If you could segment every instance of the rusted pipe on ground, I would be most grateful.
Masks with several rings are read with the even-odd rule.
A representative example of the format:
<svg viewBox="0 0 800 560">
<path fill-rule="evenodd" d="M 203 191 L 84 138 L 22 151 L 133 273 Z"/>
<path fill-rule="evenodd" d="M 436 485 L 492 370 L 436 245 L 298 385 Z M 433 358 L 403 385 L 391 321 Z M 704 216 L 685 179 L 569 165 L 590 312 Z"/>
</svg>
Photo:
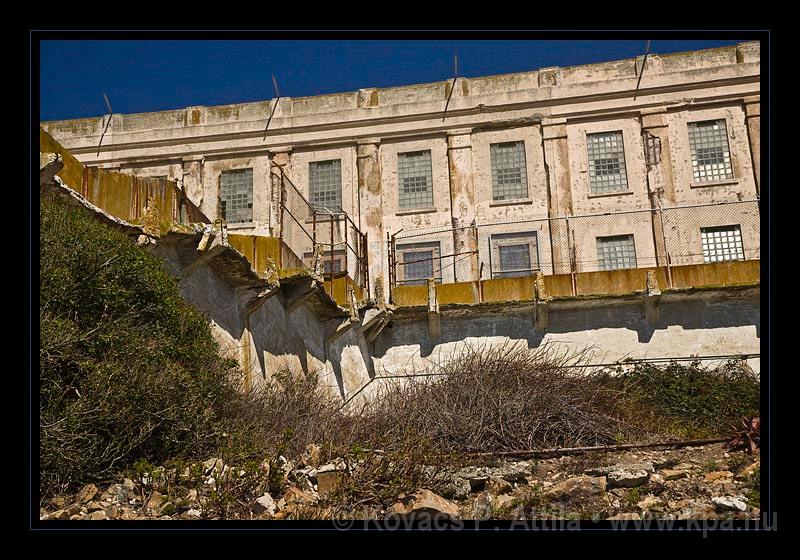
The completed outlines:
<svg viewBox="0 0 800 560">
<path fill-rule="evenodd" d="M 529 450 L 473 453 L 465 454 L 471 457 L 502 456 L 521 456 L 540 457 L 557 456 L 575 453 L 598 451 L 602 451 L 607 452 L 612 451 L 659 447 L 671 447 L 696 446 L 726 442 L 730 438 L 714 438 L 710 439 L 688 440 L 641 444 L 622 444 L 606 446 L 593 446 L 566 448 L 556 448 L 537 450 Z"/>
</svg>

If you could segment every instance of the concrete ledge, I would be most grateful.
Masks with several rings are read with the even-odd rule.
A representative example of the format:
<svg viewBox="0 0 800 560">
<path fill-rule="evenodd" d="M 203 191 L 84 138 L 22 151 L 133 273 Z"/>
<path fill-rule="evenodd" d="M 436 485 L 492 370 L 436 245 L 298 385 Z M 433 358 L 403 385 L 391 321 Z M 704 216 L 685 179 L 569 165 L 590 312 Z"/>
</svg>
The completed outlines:
<svg viewBox="0 0 800 560">
<path fill-rule="evenodd" d="M 760 284 L 760 260 L 750 260 L 748 261 L 734 261 L 676 266 L 671 268 L 673 288 L 703 287 L 721 287 Z M 659 278 L 660 285 L 665 286 Z"/>
<path fill-rule="evenodd" d="M 558 275 L 543 276 L 544 283 L 548 296 L 553 297 L 568 296 L 572 296 L 572 282 L 570 274 L 556 274 Z"/>
<path fill-rule="evenodd" d="M 456 282 L 458 283 L 437 284 L 437 297 L 439 305 L 456 304 L 470 304 L 479 303 L 479 291 L 478 282 Z"/>
<path fill-rule="evenodd" d="M 482 281 L 483 299 L 484 302 L 518 301 L 533 300 L 535 295 L 534 286 L 535 277 L 531 276 L 519 277 L 497 278 Z"/>
<path fill-rule="evenodd" d="M 392 289 L 392 298 L 394 306 L 403 307 L 422 306 L 427 304 L 427 285 L 400 285 Z"/>
<path fill-rule="evenodd" d="M 659 286 L 668 286 L 665 269 L 653 267 L 649 268 L 622 269 L 614 270 L 577 273 L 576 277 L 577 295 L 600 294 L 624 294 L 644 290 L 646 286 L 648 272 L 654 272 Z"/>
<path fill-rule="evenodd" d="M 751 286 L 760 284 L 760 260 L 750 260 L 675 266 L 671 267 L 672 286 L 668 281 L 667 268 L 656 267 L 576 273 L 577 294 L 572 294 L 571 274 L 561 274 L 542 277 L 548 300 L 577 300 L 594 299 L 609 296 L 624 296 L 645 292 L 648 284 L 648 274 L 652 276 L 656 285 L 666 292 L 674 289 L 727 287 L 734 286 Z M 528 302 L 535 298 L 534 276 L 484 280 L 479 287 L 478 282 L 462 282 L 437 285 L 437 296 L 440 305 L 468 305 L 504 302 Z M 393 289 L 393 302 L 396 307 L 418 307 L 426 305 L 427 291 L 425 286 L 398 286 Z M 479 298 L 482 290 L 483 302 Z"/>
</svg>

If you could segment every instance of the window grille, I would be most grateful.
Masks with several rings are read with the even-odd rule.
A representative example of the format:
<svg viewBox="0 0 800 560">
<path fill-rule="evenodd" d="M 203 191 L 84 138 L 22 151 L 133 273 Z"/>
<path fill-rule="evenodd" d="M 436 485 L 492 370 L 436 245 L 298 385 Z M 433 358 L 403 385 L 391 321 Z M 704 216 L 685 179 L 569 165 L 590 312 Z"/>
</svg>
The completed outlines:
<svg viewBox="0 0 800 560">
<path fill-rule="evenodd" d="M 620 236 L 597 237 L 598 270 L 610 270 L 619 269 L 636 268 L 636 255 L 633 235 L 618 235 Z"/>
<path fill-rule="evenodd" d="M 401 210 L 433 207 L 431 151 L 427 150 L 414 152 L 398 153 L 398 160 L 399 206 Z"/>
<path fill-rule="evenodd" d="M 505 277 L 528 276 L 539 269 L 538 242 L 536 232 L 517 232 L 513 233 L 492 235 L 491 239 L 492 249 L 492 277 Z"/>
<path fill-rule="evenodd" d="M 319 210 L 326 209 L 334 213 L 341 212 L 342 191 L 341 180 L 341 160 L 328 160 L 330 161 L 311 162 L 309 165 L 309 185 L 310 203 L 314 209 Z"/>
<path fill-rule="evenodd" d="M 248 223 L 253 221 L 253 212 L 252 208 L 253 198 L 253 172 L 252 168 L 222 171 L 220 178 L 221 217 L 229 223 Z"/>
<path fill-rule="evenodd" d="M 694 182 L 705 182 L 732 179 L 733 175 L 725 119 L 688 123 L 689 139 L 693 171 Z"/>
<path fill-rule="evenodd" d="M 424 242 L 397 246 L 397 252 L 398 264 L 403 265 L 399 268 L 402 277 L 398 279 L 398 284 L 409 285 L 424 285 L 430 277 L 441 281 L 440 247 L 439 242 Z"/>
<path fill-rule="evenodd" d="M 744 260 L 744 253 L 741 233 L 741 229 L 739 225 L 701 228 L 702 248 L 704 262 L 714 262 L 732 260 Z"/>
<path fill-rule="evenodd" d="M 528 194 L 526 163 L 523 141 L 506 143 L 490 144 L 490 151 L 492 178 L 493 200 L 498 201 L 526 198 Z"/>
<path fill-rule="evenodd" d="M 627 181 L 622 131 L 617 131 L 587 134 L 590 186 L 592 194 L 601 194 L 628 190 Z"/>
</svg>

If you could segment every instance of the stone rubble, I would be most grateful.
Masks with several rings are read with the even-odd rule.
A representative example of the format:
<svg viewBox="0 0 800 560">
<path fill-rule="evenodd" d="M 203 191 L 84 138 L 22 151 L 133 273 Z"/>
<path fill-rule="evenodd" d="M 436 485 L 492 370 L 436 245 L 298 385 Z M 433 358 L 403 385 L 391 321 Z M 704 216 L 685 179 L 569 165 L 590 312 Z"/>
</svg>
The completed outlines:
<svg viewBox="0 0 800 560">
<path fill-rule="evenodd" d="M 651 518 L 676 519 L 753 519 L 759 517 L 758 492 L 759 458 L 742 451 L 727 451 L 721 444 L 692 448 L 660 449 L 566 456 L 549 459 L 508 462 L 497 461 L 489 465 L 454 468 L 444 471 L 444 483 L 440 487 L 421 488 L 411 495 L 397 497 L 395 504 L 385 511 L 369 506 L 352 517 L 382 519 L 390 515 L 404 516 L 424 512 L 468 519 L 589 518 L 628 521 Z M 188 470 L 199 474 L 192 480 L 185 470 L 179 488 L 157 487 L 155 482 L 164 478 L 167 472 L 159 468 L 136 479 L 124 478 L 103 488 L 87 483 L 73 496 L 58 496 L 41 505 L 40 519 L 49 520 L 215 519 L 211 505 L 218 488 L 233 477 L 246 475 L 245 470 L 226 465 L 220 458 L 211 458 Z M 312 515 L 330 519 L 336 506 L 332 494 L 349 468 L 341 458 L 321 466 L 319 447 L 310 445 L 296 462 L 282 457 L 277 461 L 285 486 L 282 495 L 270 494 L 264 481 L 249 502 L 249 519 L 284 519 L 299 515 Z M 265 480 L 270 468 L 262 465 L 260 474 Z"/>
</svg>

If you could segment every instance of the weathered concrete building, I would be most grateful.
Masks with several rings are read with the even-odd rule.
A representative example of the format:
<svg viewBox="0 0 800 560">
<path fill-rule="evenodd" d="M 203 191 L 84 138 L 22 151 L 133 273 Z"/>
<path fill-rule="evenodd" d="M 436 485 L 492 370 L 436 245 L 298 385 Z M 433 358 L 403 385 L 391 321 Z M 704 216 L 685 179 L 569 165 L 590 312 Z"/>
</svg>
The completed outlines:
<svg viewBox="0 0 800 560">
<path fill-rule="evenodd" d="M 282 270 L 317 266 L 330 296 L 343 305 L 372 299 L 383 309 L 389 301 L 395 317 L 381 333 L 355 341 L 358 378 L 371 379 L 379 369 L 394 370 L 467 339 L 516 338 L 535 346 L 551 339 L 599 347 L 615 359 L 624 355 L 758 353 L 758 264 L 760 256 L 760 53 L 757 41 L 722 48 L 512 74 L 300 98 L 279 98 L 262 102 L 42 123 L 42 127 L 88 168 L 77 181 L 87 194 L 91 168 L 166 179 L 210 220 L 225 219 L 232 246 L 246 256 L 258 274 L 264 273 L 267 252 Z M 264 327 L 291 322 L 286 307 L 264 319 Z M 687 292 L 702 287 L 728 288 L 747 285 L 727 295 Z M 287 343 L 285 352 L 307 369 L 307 361 Z M 263 248 L 269 239 L 280 240 L 275 253 Z M 267 374 L 269 359 L 261 359 L 262 374 Z M 468 318 L 457 307 L 471 304 Z M 343 396 L 354 390 L 339 383 Z M 320 363 L 332 363 L 325 350 Z"/>
</svg>

